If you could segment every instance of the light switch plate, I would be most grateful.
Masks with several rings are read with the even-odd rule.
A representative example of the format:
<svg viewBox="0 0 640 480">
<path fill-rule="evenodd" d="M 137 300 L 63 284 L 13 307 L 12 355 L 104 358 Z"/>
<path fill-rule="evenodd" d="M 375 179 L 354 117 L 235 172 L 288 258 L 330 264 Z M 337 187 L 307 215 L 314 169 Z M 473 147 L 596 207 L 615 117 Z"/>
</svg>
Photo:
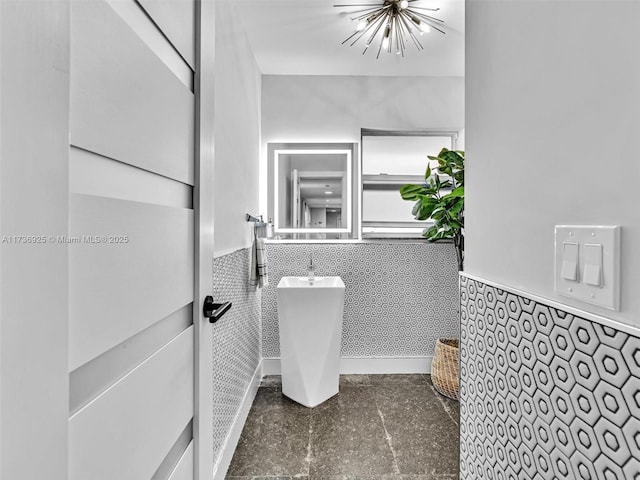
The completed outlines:
<svg viewBox="0 0 640 480">
<path fill-rule="evenodd" d="M 560 295 L 615 311 L 620 311 L 620 226 L 558 225 L 555 228 L 555 292 Z M 589 285 L 585 280 L 585 245 L 598 245 L 602 245 L 602 267 L 600 280 L 601 286 Z M 579 252 L 578 269 L 578 282 L 562 279 L 563 248 L 565 243 L 577 243 Z"/>
</svg>

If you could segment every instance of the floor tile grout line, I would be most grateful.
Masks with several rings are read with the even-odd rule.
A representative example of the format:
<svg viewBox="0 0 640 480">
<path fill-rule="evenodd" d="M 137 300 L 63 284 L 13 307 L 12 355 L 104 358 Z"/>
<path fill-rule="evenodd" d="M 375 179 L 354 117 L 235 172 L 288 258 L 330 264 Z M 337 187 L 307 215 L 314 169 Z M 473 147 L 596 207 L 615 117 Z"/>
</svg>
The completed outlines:
<svg viewBox="0 0 640 480">
<path fill-rule="evenodd" d="M 445 403 L 440 396 L 440 395 L 435 388 L 431 383 L 427 383 L 432 391 L 437 398 L 440 403 L 445 411 L 445 412 L 454 423 L 459 427 L 459 422 L 455 420 L 455 419 L 451 414 L 451 410 Z"/>
<path fill-rule="evenodd" d="M 313 408 L 309 408 L 309 431 L 307 449 L 307 454 L 305 458 L 305 462 L 307 463 L 307 477 L 311 476 L 310 475 L 310 470 L 312 459 L 312 444 L 313 422 Z"/>
<path fill-rule="evenodd" d="M 379 417 L 380 417 L 386 440 L 392 455 L 393 461 L 394 474 L 400 475 L 400 470 L 398 465 L 397 458 L 395 450 L 393 446 L 393 440 L 386 427 L 383 414 L 380 408 L 375 387 L 371 387 L 373 393 L 374 401 Z"/>
</svg>

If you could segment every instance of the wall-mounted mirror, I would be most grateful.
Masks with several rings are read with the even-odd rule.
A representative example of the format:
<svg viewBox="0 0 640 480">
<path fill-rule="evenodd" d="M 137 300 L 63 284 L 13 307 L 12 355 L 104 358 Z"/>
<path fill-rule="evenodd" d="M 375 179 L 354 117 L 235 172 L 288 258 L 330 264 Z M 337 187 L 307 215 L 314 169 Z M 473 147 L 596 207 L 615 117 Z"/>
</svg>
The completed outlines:
<svg viewBox="0 0 640 480">
<path fill-rule="evenodd" d="M 274 234 L 276 238 L 289 239 L 346 239 L 354 237 L 356 209 L 354 203 L 354 183 L 356 179 L 356 156 L 357 148 L 356 144 L 291 143 L 283 144 L 270 143 L 268 147 L 269 161 L 269 215 L 274 221 Z"/>
</svg>

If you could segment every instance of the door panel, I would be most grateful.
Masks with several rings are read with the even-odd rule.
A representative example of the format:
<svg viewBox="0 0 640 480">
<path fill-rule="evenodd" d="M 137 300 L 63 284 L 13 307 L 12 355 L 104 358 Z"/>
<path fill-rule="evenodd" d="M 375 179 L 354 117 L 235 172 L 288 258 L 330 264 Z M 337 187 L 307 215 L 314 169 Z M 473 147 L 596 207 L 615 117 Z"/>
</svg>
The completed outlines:
<svg viewBox="0 0 640 480">
<path fill-rule="evenodd" d="M 92 402 L 69 419 L 69 440 L 70 480 L 137 480 L 151 478 L 154 473 L 192 417 L 193 413 L 193 357 L 194 351 L 193 326 L 183 332 Z"/>
<path fill-rule="evenodd" d="M 192 305 L 189 304 L 142 331 L 71 372 L 69 380 L 69 413 L 73 415 L 109 388 L 117 381 L 135 368 L 147 358 L 190 326 L 193 321 Z"/>
<path fill-rule="evenodd" d="M 79 239 L 80 243 L 71 245 L 69 256 L 69 295 L 70 299 L 69 338 L 69 363 L 71 371 L 193 301 L 193 211 L 189 209 L 175 208 L 87 195 L 70 194 L 70 240 Z M 105 237 L 109 242 L 109 236 L 119 243 L 102 243 Z M 91 236 L 89 241 L 82 236 Z"/>
<path fill-rule="evenodd" d="M 69 471 L 70 480 L 166 480 L 183 461 L 180 473 L 188 476 L 190 452 L 197 421 L 194 417 L 196 365 L 196 335 L 200 338 L 200 326 L 192 321 L 200 309 L 194 307 L 195 217 L 193 195 L 195 180 L 195 103 L 190 81 L 178 78 L 174 64 L 163 54 L 174 50 L 166 35 L 151 35 L 158 27 L 134 0 L 75 0 L 71 2 L 70 156 L 69 161 L 69 368 L 70 372 Z M 188 35 L 195 35 L 195 24 L 185 26 Z"/>
<path fill-rule="evenodd" d="M 71 31 L 72 35 L 71 56 L 71 145 L 157 173 L 190 185 L 194 184 L 194 95 L 104 0 L 78 0 L 71 3 Z"/>
<path fill-rule="evenodd" d="M 140 202 L 193 209 L 193 187 L 160 175 L 150 175 L 148 171 L 83 150 L 72 146 L 69 153 L 69 184 L 70 192 L 116 198 Z"/>
<path fill-rule="evenodd" d="M 183 456 L 169 478 L 169 480 L 189 480 L 193 479 L 194 471 L 194 459 L 193 444 L 190 444 Z"/>
<path fill-rule="evenodd" d="M 190 26 L 194 24 L 195 16 L 195 0 L 139 0 L 139 2 L 153 20 L 165 33 L 173 45 L 180 53 L 193 70 L 195 67 L 195 37 Z"/>
<path fill-rule="evenodd" d="M 143 3 L 135 0 L 106 0 L 109 5 L 146 44 L 189 89 L 193 92 L 193 66 L 184 59 L 182 54 L 175 48 L 173 44 L 167 41 L 166 32 L 157 28 L 157 22 L 149 22 L 148 13 L 139 7 L 144 7 Z M 185 21 L 184 30 L 185 35 L 193 34 L 193 30 Z M 183 6 L 185 1 L 190 3 L 185 8 L 194 8 L 193 0 L 179 0 Z M 179 7 L 174 0 L 168 0 Z"/>
</svg>

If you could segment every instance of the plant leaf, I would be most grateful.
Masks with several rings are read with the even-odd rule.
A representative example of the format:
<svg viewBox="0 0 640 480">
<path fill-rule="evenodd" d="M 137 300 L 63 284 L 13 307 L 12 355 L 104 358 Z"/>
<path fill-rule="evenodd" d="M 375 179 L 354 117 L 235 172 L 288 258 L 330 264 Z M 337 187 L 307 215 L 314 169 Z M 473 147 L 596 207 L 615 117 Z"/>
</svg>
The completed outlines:
<svg viewBox="0 0 640 480">
<path fill-rule="evenodd" d="M 400 187 L 400 193 L 404 200 L 417 200 L 419 195 L 424 193 L 425 188 L 423 185 L 411 184 L 406 184 Z"/>
</svg>

